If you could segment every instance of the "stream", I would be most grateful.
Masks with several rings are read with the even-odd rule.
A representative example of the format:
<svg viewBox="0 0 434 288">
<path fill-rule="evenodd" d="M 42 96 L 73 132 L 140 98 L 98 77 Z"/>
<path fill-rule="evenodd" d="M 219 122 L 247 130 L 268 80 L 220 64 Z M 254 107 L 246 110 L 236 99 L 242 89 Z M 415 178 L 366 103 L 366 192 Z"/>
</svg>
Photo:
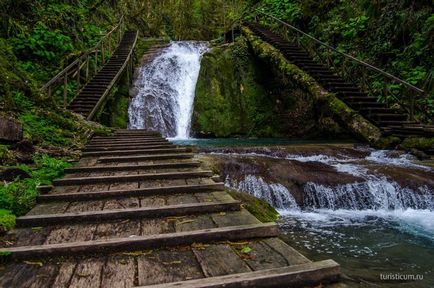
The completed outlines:
<svg viewBox="0 0 434 288">
<path fill-rule="evenodd" d="M 350 287 L 434 287 L 434 169 L 403 152 L 375 150 L 360 144 L 337 141 L 331 142 L 278 139 L 190 139 L 190 121 L 193 109 L 195 87 L 200 68 L 200 59 L 207 50 L 207 44 L 202 42 L 171 42 L 151 63 L 140 68 L 139 75 L 133 85 L 137 92 L 129 106 L 129 129 L 147 129 L 156 130 L 176 144 L 197 146 L 199 158 L 220 171 L 222 179 L 227 187 L 253 195 L 266 201 L 276 208 L 280 214 L 279 222 L 285 241 L 312 260 L 333 259 L 341 264 L 345 283 Z"/>
</svg>

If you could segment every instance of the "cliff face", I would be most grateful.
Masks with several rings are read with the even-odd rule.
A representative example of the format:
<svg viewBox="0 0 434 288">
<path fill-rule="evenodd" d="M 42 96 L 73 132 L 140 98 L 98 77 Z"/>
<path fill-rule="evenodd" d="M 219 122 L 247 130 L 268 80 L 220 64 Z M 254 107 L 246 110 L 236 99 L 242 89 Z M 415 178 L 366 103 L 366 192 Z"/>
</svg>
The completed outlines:
<svg viewBox="0 0 434 288">
<path fill-rule="evenodd" d="M 241 37 L 233 44 L 213 48 L 210 52 L 204 55 L 200 74 L 196 90 L 195 106 L 193 118 L 193 130 L 196 134 L 208 136 L 225 137 L 238 135 L 252 137 L 274 137 L 278 136 L 300 138 L 335 137 L 345 136 L 345 132 L 331 117 L 322 111 L 322 106 L 318 104 L 321 97 L 319 88 L 312 88 L 312 79 L 298 69 L 296 74 L 292 73 L 296 66 L 290 65 L 283 68 L 284 63 L 277 63 L 273 55 L 278 52 L 268 45 L 263 51 L 264 46 L 253 39 L 254 35 L 247 35 Z"/>
</svg>

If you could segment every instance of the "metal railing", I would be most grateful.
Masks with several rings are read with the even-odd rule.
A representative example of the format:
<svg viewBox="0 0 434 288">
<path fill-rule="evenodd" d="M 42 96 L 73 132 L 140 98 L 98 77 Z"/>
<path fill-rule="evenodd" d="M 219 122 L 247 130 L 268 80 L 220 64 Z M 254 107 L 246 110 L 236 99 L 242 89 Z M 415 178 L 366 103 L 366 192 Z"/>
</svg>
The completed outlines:
<svg viewBox="0 0 434 288">
<path fill-rule="evenodd" d="M 420 102 L 426 99 L 427 93 L 423 90 L 404 80 L 383 70 L 344 52 L 326 43 L 282 20 L 259 9 L 256 9 L 252 12 L 256 12 L 254 16 L 255 20 L 260 23 L 261 20 L 259 16 L 264 16 L 281 25 L 272 28 L 287 40 L 294 42 L 306 50 L 317 60 L 322 63 L 327 65 L 330 69 L 345 79 L 359 86 L 364 91 L 389 105 L 392 104 L 398 104 L 399 108 L 406 110 L 411 121 L 416 120 L 422 120 L 428 122 L 433 122 L 433 115 L 431 115 L 420 106 Z M 380 76 L 384 78 L 384 82 L 379 82 L 375 80 Z M 392 83 L 398 84 L 392 87 Z"/>
<path fill-rule="evenodd" d="M 61 90 L 63 94 L 63 107 L 65 108 L 69 105 L 68 94 L 71 92 L 75 95 L 77 95 L 93 76 L 97 74 L 98 72 L 110 58 L 113 52 L 119 44 L 122 38 L 125 28 L 124 16 L 122 16 L 118 23 L 106 34 L 101 39 L 94 47 L 86 51 L 44 85 L 40 89 L 42 92 L 47 93 L 49 99 L 53 99 L 53 94 Z M 69 92 L 70 84 L 74 84 L 73 90 Z"/>
</svg>

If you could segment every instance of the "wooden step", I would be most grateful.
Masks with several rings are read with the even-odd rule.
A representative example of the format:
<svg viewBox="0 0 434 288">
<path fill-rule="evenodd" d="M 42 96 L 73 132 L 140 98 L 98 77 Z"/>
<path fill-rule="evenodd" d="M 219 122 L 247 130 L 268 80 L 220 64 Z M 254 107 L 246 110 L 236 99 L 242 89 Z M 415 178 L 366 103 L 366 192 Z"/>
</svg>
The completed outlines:
<svg viewBox="0 0 434 288">
<path fill-rule="evenodd" d="M 196 168 L 200 167 L 201 163 L 197 161 L 192 161 L 190 162 L 184 162 L 164 163 L 160 163 L 140 165 L 127 165 L 105 166 L 76 167 L 67 168 L 63 171 L 67 174 L 76 173 L 86 173 L 103 172 L 107 171 L 111 172 L 120 171 L 128 171 L 143 170 L 166 169 Z"/>
<path fill-rule="evenodd" d="M 125 140 L 113 141 L 115 140 L 109 141 L 110 140 L 102 141 L 91 141 L 87 146 L 87 147 L 96 146 L 123 146 L 128 145 L 153 144 L 162 142 L 168 142 L 166 139 L 162 138 L 158 138 L 154 140 Z"/>
<path fill-rule="evenodd" d="M 116 130 L 115 135 L 137 135 L 148 136 L 152 136 L 161 137 L 161 133 L 156 131 L 151 131 L 143 129 L 135 129 L 133 130 Z"/>
<path fill-rule="evenodd" d="M 55 244 L 50 244 L 34 246 L 27 246 L 4 248 L 0 248 L 0 254 L 7 255 L 12 259 L 29 259 L 53 256 L 66 256 L 82 254 L 89 254 L 126 251 L 133 251 L 172 246 L 189 245 L 193 243 L 204 243 L 218 241 L 237 241 L 247 239 L 273 237 L 279 235 L 278 226 L 274 223 L 263 223 L 258 224 L 224 227 L 182 232 L 131 237 L 89 241 Z"/>
<path fill-rule="evenodd" d="M 171 147 L 175 147 L 174 145 L 166 140 L 161 139 L 163 140 L 159 141 L 151 142 L 138 142 L 130 144 L 107 144 L 103 145 L 97 144 L 91 144 L 86 146 L 83 151 L 101 151 L 120 150 L 124 150 L 138 148 L 147 147 L 160 146 Z"/>
<path fill-rule="evenodd" d="M 69 178 L 54 180 L 52 185 L 56 186 L 85 185 L 91 185 L 101 183 L 113 183 L 124 182 L 143 181 L 148 180 L 171 179 L 181 179 L 196 178 L 211 177 L 214 173 L 211 171 L 190 171 L 186 172 L 178 172 L 156 173 L 152 173 L 132 175 L 108 176 L 87 177 Z"/>
<path fill-rule="evenodd" d="M 194 154 L 190 153 L 182 154 L 178 154 L 174 153 L 176 154 L 157 154 L 153 155 L 133 156 L 129 156 L 107 157 L 102 157 L 97 160 L 102 163 L 117 162 L 121 163 L 122 162 L 146 161 L 157 160 L 179 159 L 190 159 L 194 157 Z"/>
<path fill-rule="evenodd" d="M 147 207 L 123 209 L 72 213 L 55 214 L 22 216 L 17 218 L 16 222 L 19 227 L 40 227 L 57 224 L 83 223 L 98 222 L 122 219 L 153 218 L 157 218 L 198 214 L 215 213 L 233 211 L 239 211 L 241 208 L 241 203 L 238 201 L 232 200 L 234 201 L 218 202 L 196 203 L 163 206 L 159 207 Z"/>
<path fill-rule="evenodd" d="M 111 141 L 117 141 L 144 140 L 159 140 L 163 139 L 162 137 L 154 136 L 131 135 L 125 135 L 119 136 L 121 135 L 117 135 L 113 136 L 97 136 L 91 139 L 92 143 L 104 141 L 104 142 Z"/>
<path fill-rule="evenodd" d="M 151 148 L 146 148 L 146 147 L 138 149 L 132 150 L 122 150 L 102 151 L 83 152 L 81 157 L 94 157 L 112 155 L 112 156 L 121 155 L 131 155 L 146 154 L 144 155 L 151 154 L 161 154 L 182 153 L 191 152 L 193 148 L 176 148 L 176 146 L 173 146 L 173 148 L 161 148 L 157 149 Z"/>
<path fill-rule="evenodd" d="M 332 260 L 323 260 L 320 261 L 288 266 L 279 268 L 275 268 L 244 273 L 232 274 L 227 275 L 176 282 L 141 286 L 143 288 L 175 288 L 179 287 L 186 288 L 236 288 L 243 287 L 268 288 L 272 287 L 276 288 L 291 287 L 323 287 L 322 284 L 334 282 L 340 280 L 340 265 Z"/>
<path fill-rule="evenodd" d="M 193 193 L 206 192 L 221 191 L 225 189 L 224 183 L 214 183 L 212 184 L 184 185 L 174 186 L 146 188 L 121 190 L 98 191 L 82 193 L 64 193 L 52 194 L 38 195 L 37 200 L 39 202 L 68 201 L 84 201 L 101 199 L 114 198 L 136 197 L 160 195 L 167 195 L 180 194 Z"/>
</svg>

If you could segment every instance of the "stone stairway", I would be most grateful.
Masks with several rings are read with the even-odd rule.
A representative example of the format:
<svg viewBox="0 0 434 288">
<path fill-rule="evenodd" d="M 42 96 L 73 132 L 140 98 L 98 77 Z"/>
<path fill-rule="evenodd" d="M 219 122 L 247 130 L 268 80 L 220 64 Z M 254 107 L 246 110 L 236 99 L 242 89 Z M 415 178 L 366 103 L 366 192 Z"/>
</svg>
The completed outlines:
<svg viewBox="0 0 434 288">
<path fill-rule="evenodd" d="M 393 134 L 398 136 L 405 137 L 411 135 L 434 137 L 434 126 L 420 123 L 416 121 L 408 121 L 408 116 L 404 111 L 390 108 L 384 103 L 378 103 L 376 97 L 370 97 L 367 93 L 363 92 L 355 85 L 346 81 L 341 77 L 324 65 L 316 62 L 307 52 L 296 44 L 287 41 L 277 34 L 272 32 L 256 23 L 249 23 L 248 26 L 253 32 L 264 40 L 280 50 L 285 57 L 310 75 L 321 85 L 330 92 L 334 93 L 349 106 L 382 130 L 385 135 Z"/>
<path fill-rule="evenodd" d="M 203 171 L 190 148 L 175 146 L 156 133 L 139 130 L 119 130 L 111 137 L 94 137 L 84 150 L 82 158 L 76 166 L 65 170 L 66 176 L 53 182 L 53 186 L 40 187 L 37 206 L 26 215 L 17 219 L 17 227 L 1 240 L 0 254 L 5 265 L 0 272 L 0 287 L 181 287 L 298 287 L 313 286 L 338 280 L 340 273 L 338 264 L 331 260 L 312 262 L 278 238 L 279 231 L 275 223 L 262 223 L 246 210 L 226 192 L 223 183 L 215 182 L 212 171 Z"/>
</svg>

